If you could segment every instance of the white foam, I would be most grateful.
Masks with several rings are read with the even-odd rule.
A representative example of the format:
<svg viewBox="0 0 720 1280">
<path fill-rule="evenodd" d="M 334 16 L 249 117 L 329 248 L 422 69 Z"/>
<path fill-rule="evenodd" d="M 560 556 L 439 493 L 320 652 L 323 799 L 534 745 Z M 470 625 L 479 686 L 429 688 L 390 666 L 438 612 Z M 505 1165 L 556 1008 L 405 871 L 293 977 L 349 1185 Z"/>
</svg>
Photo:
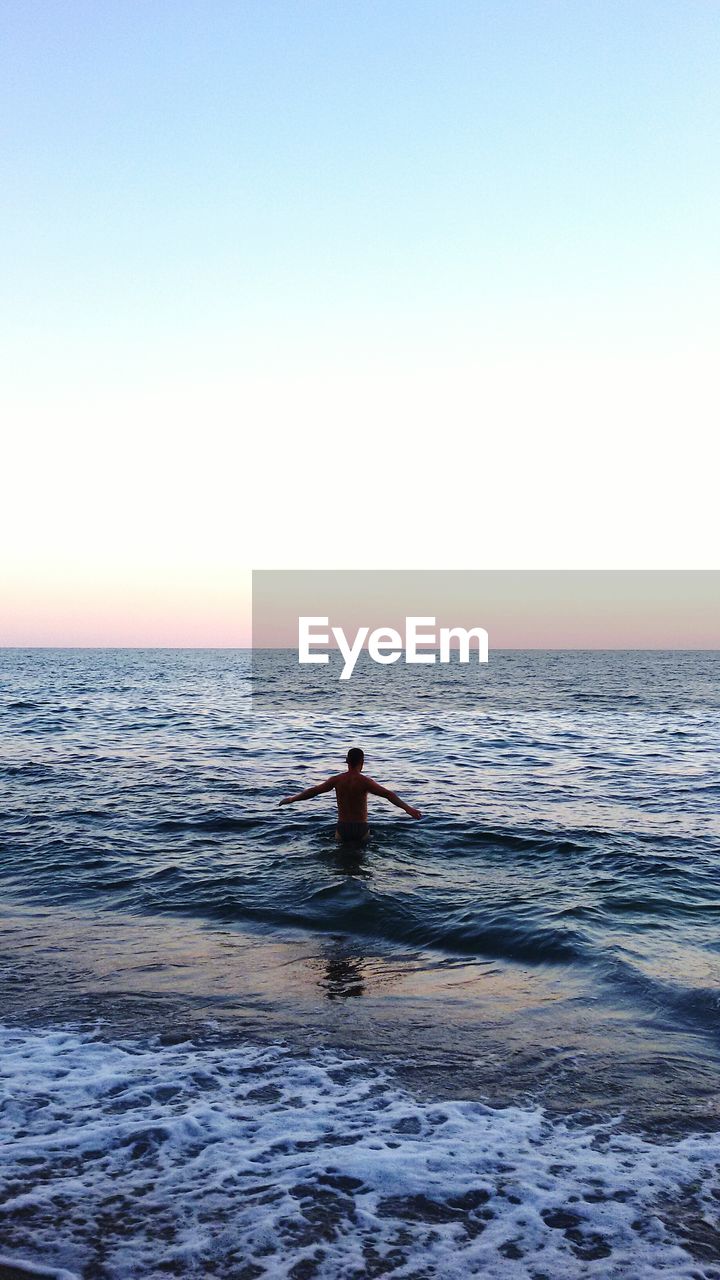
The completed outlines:
<svg viewBox="0 0 720 1280">
<path fill-rule="evenodd" d="M 73 1274 L 63 1269 L 50 1268 L 0 1254 L 0 1268 L 9 1276 L 15 1274 L 30 1277 L 39 1277 L 45 1280 L 79 1280 Z"/>
<path fill-rule="evenodd" d="M 299 1275 L 326 1280 L 364 1276 L 511 1277 L 591 1277 L 720 1276 L 720 1270 L 692 1258 L 671 1226 L 675 1204 L 709 1223 L 717 1202 L 711 1191 L 720 1179 L 718 1135 L 692 1136 L 676 1142 L 653 1143 L 613 1126 L 568 1127 L 531 1108 L 492 1109 L 475 1102 L 420 1102 L 372 1065 L 326 1051 L 301 1059 L 280 1048 L 111 1043 L 73 1032 L 0 1031 L 3 1145 L 0 1161 L 0 1224 L 5 1255 L 80 1273 L 94 1261 L 108 1277 L 157 1277 L 203 1270 L 221 1278 L 251 1263 L 274 1280 Z"/>
</svg>

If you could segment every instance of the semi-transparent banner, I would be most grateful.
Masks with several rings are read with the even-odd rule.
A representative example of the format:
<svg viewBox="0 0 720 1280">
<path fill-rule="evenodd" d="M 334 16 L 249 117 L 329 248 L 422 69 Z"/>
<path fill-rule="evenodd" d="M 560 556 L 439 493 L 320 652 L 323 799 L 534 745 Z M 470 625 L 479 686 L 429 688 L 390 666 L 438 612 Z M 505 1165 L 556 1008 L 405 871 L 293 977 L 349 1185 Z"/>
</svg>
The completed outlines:
<svg viewBox="0 0 720 1280">
<path fill-rule="evenodd" d="M 267 692 L 268 654 L 275 653 L 287 679 L 304 681 L 310 690 L 339 694 L 350 685 L 356 698 L 364 687 L 383 688 L 390 697 L 394 680 L 413 681 L 419 696 L 429 681 L 449 677 L 466 681 L 469 689 L 481 690 L 488 671 L 503 653 L 560 650 L 621 652 L 631 650 L 710 650 L 720 648 L 720 573 L 700 571 L 254 571 L 253 575 L 253 693 Z"/>
</svg>

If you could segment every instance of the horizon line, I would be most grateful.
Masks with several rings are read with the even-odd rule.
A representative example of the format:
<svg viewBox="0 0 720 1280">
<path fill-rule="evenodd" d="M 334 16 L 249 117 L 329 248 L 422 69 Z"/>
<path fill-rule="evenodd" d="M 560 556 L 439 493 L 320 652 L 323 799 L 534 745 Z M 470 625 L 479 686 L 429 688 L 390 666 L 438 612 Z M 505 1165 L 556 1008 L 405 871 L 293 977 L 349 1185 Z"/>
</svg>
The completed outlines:
<svg viewBox="0 0 720 1280">
<path fill-rule="evenodd" d="M 294 646 L 181 645 L 0 645 L 0 651 L 11 652 L 51 652 L 55 651 L 76 652 L 94 652 L 105 651 L 142 652 L 148 651 L 159 652 L 294 652 Z M 714 653 L 720 652 L 720 646 L 634 646 L 630 645 L 596 646 L 527 646 L 490 646 L 489 652 L 694 652 Z M 422 646 L 424 653 L 440 652 L 439 646 Z M 329 652 L 340 653 L 340 649 L 333 646 Z M 460 647 L 454 646 L 450 652 L 458 652 Z M 368 652 L 365 646 L 362 652 Z"/>
</svg>

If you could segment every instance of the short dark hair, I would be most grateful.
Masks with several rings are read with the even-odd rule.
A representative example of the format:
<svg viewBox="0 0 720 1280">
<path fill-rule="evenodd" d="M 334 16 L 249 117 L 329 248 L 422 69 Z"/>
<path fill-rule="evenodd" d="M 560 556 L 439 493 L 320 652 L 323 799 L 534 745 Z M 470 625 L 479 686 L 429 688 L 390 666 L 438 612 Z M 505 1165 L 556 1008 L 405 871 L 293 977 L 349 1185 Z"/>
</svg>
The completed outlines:
<svg viewBox="0 0 720 1280">
<path fill-rule="evenodd" d="M 351 767 L 355 767 L 364 763 L 364 752 L 359 748 L 351 748 L 348 752 L 346 758 L 346 763 Z"/>
</svg>

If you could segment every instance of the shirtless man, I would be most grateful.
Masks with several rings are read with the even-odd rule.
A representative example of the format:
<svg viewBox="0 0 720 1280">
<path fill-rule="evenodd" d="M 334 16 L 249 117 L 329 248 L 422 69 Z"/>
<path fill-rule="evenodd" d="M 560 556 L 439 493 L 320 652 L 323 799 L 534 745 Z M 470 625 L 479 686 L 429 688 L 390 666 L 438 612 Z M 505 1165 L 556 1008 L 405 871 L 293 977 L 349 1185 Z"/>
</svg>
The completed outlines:
<svg viewBox="0 0 720 1280">
<path fill-rule="evenodd" d="M 338 812 L 338 818 L 336 835 L 338 840 L 363 841 L 368 836 L 367 806 L 368 792 L 381 797 L 403 810 L 411 817 L 417 819 L 421 817 L 420 811 L 408 805 L 394 793 L 363 774 L 364 754 L 359 748 L 352 748 L 346 756 L 347 772 L 330 777 L 323 783 L 280 801 L 280 806 L 311 798 L 322 793 L 335 789 Z"/>
</svg>

